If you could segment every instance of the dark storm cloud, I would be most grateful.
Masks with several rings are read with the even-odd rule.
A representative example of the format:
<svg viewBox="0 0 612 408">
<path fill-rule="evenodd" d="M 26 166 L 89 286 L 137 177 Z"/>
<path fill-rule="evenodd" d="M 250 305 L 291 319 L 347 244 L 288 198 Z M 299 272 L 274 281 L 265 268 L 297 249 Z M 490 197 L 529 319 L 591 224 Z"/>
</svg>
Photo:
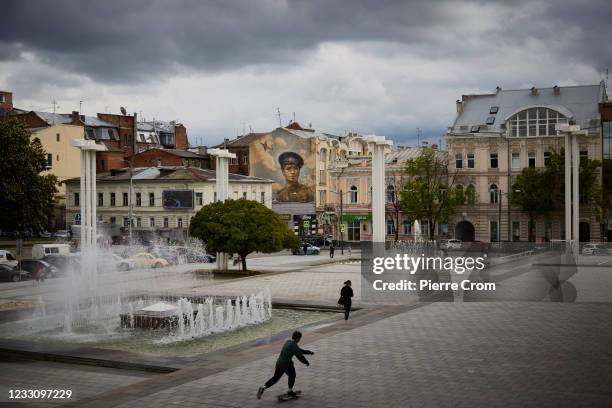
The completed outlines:
<svg viewBox="0 0 612 408">
<path fill-rule="evenodd" d="M 152 79 L 163 74 L 173 74 L 184 68 L 211 72 L 237 69 L 254 64 L 300 64 L 318 44 L 325 42 L 346 42 L 377 41 L 409 48 L 410 52 L 435 57 L 481 55 L 503 46 L 536 40 L 548 43 L 570 59 L 581 58 L 602 70 L 609 63 L 612 14 L 609 0 L 582 2 L 570 1 L 552 1 L 548 3 L 492 2 L 461 3 L 456 1 L 442 2 L 307 1 L 302 2 L 269 0 L 247 1 L 124 1 L 110 0 L 91 2 L 75 0 L 55 0 L 51 2 L 9 1 L 2 4 L 4 17 L 0 29 L 0 60 L 14 60 L 23 52 L 30 52 L 43 61 L 104 82 L 122 82 L 135 79 Z M 490 14 L 479 17 L 481 7 L 495 13 L 505 13 L 508 17 L 498 26 L 488 29 L 484 37 L 469 30 L 471 25 L 486 24 Z M 517 14 L 531 4 L 534 12 Z M 470 19 L 466 21 L 465 7 L 472 7 Z M 558 36 L 570 32 L 573 36 Z"/>
</svg>

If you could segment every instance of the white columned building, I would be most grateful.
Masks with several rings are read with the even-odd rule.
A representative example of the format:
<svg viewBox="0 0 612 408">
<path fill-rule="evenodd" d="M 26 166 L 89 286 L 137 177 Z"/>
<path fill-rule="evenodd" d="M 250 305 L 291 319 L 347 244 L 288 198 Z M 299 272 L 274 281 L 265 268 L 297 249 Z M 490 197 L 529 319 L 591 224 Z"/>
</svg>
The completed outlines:
<svg viewBox="0 0 612 408">
<path fill-rule="evenodd" d="M 385 150 L 387 146 L 392 146 L 392 141 L 386 140 L 384 136 L 380 136 L 370 135 L 365 138 L 369 148 L 372 153 L 372 239 L 373 243 L 385 243 L 385 225 Z"/>
<path fill-rule="evenodd" d="M 97 224 L 96 165 L 96 152 L 107 150 L 105 146 L 97 144 L 92 140 L 74 139 L 72 145 L 80 150 L 81 165 L 80 188 L 79 199 L 81 218 L 81 238 L 82 268 L 88 278 L 89 289 L 92 290 L 96 287 L 96 258 L 94 252 L 96 248 Z"/>
<path fill-rule="evenodd" d="M 236 158 L 236 154 L 230 152 L 226 149 L 211 149 L 207 152 L 216 157 L 216 174 L 215 178 L 216 184 L 217 199 L 222 202 L 229 198 L 229 175 L 228 171 L 229 159 Z M 217 269 L 227 269 L 228 265 L 228 254 L 224 253 L 217 253 Z"/>
</svg>

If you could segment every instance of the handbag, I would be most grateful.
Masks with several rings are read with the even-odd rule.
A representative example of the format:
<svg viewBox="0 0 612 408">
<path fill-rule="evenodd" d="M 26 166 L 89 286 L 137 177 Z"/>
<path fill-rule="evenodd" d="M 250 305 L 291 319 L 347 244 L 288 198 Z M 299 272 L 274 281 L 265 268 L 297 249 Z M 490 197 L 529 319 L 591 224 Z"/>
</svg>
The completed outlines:
<svg viewBox="0 0 612 408">
<path fill-rule="evenodd" d="M 341 296 L 338 301 L 338 303 L 337 301 L 338 305 L 343 305 L 345 304 L 345 300 L 344 297 Z"/>
</svg>

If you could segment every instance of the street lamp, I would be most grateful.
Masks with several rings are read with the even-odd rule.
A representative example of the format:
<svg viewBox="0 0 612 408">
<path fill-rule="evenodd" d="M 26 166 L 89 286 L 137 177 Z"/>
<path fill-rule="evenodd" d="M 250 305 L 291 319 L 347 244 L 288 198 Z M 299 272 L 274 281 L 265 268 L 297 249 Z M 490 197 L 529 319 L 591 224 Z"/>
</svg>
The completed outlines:
<svg viewBox="0 0 612 408">
<path fill-rule="evenodd" d="M 510 208 L 510 200 L 511 192 L 504 192 L 500 189 L 489 189 L 490 193 L 496 194 L 498 201 L 498 218 L 497 237 L 497 241 L 501 243 L 501 227 L 502 219 L 501 221 L 502 215 L 502 196 L 505 195 L 508 197 L 508 208 Z M 510 218 L 508 218 L 508 225 L 509 235 L 511 238 L 511 229 Z M 513 191 L 519 194 L 520 190 L 517 189 Z M 510 214 L 510 210 L 508 210 L 508 214 Z"/>
<path fill-rule="evenodd" d="M 339 194 L 340 198 L 340 217 L 338 225 L 338 229 L 340 234 L 340 237 L 341 253 L 343 256 L 343 232 L 341 228 L 342 223 L 343 219 L 343 194 L 346 193 L 341 190 L 339 192 L 332 190 L 330 190 L 330 192 L 335 194 Z"/>
</svg>

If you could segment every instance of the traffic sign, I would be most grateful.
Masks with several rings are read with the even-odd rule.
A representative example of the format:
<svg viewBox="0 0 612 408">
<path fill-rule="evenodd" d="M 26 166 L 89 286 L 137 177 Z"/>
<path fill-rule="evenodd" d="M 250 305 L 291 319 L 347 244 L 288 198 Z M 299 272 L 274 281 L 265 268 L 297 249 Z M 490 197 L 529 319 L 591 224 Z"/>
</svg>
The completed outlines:
<svg viewBox="0 0 612 408">
<path fill-rule="evenodd" d="M 308 229 L 310 226 L 310 220 L 304 220 L 303 223 L 304 229 Z"/>
<path fill-rule="evenodd" d="M 346 231 L 346 225 L 345 223 L 341 223 L 340 226 L 340 232 L 343 233 Z"/>
</svg>

